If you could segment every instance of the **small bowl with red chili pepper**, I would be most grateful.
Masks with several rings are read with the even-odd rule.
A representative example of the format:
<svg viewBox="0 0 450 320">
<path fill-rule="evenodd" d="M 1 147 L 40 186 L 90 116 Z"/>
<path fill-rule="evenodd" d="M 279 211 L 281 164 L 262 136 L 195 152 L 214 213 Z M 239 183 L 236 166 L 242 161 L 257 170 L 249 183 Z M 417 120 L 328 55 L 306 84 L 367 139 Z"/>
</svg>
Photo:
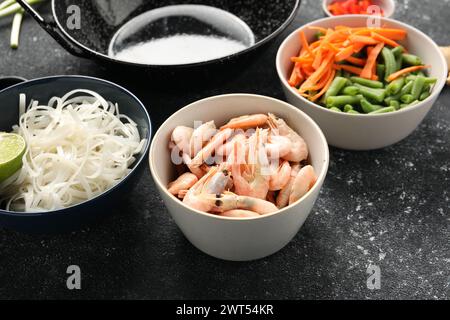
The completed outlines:
<svg viewBox="0 0 450 320">
<path fill-rule="evenodd" d="M 326 15 L 331 16 L 335 16 L 352 14 L 361 15 L 378 15 L 389 18 L 394 14 L 395 10 L 395 0 L 323 0 L 323 9 Z"/>
</svg>

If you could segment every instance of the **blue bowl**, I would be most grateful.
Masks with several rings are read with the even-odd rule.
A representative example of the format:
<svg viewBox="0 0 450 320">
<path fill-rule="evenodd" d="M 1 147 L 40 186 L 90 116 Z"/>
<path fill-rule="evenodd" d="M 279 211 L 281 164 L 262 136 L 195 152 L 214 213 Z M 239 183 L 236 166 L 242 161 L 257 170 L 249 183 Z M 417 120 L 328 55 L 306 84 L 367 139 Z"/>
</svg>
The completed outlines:
<svg viewBox="0 0 450 320">
<path fill-rule="evenodd" d="M 152 128 L 150 118 L 144 105 L 129 91 L 113 83 L 104 80 L 82 76 L 56 76 L 27 81 L 8 87 L 0 92 L 0 131 L 10 132 L 13 125 L 18 124 L 19 116 L 18 104 L 20 93 L 26 94 L 27 100 L 34 99 L 46 103 L 52 96 L 62 96 L 70 91 L 77 89 L 86 89 L 95 91 L 110 101 L 118 103 L 122 113 L 128 116 L 137 123 L 141 137 L 147 139 L 147 143 L 131 168 L 132 170 L 120 183 L 104 193 L 92 199 L 77 205 L 64 209 L 42 213 L 21 213 L 8 211 L 0 209 L 0 227 L 33 234 L 62 233 L 78 230 L 95 222 L 112 213 L 114 207 L 131 188 L 145 168 L 147 154 L 150 144 Z"/>
</svg>

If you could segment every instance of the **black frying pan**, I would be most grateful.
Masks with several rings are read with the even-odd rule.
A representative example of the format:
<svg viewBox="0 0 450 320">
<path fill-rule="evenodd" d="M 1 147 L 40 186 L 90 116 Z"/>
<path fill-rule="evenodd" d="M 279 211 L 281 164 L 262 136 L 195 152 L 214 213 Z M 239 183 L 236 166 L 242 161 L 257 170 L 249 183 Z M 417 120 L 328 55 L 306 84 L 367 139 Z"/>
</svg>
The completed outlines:
<svg viewBox="0 0 450 320">
<path fill-rule="evenodd" d="M 166 1 L 148 0 L 94 0 L 90 1 L 82 0 L 52 0 L 53 19 L 47 21 L 22 0 L 17 0 L 57 42 L 74 55 L 117 66 L 125 66 L 128 70 L 133 69 L 144 70 L 158 81 L 162 78 L 179 78 L 184 74 L 191 80 L 193 76 L 204 78 L 218 67 L 227 66 L 221 70 L 240 69 L 231 67 L 232 63 L 237 63 L 251 52 L 273 39 L 286 28 L 294 18 L 300 5 L 301 0 L 170 0 Z M 244 21 L 253 32 L 255 43 L 245 50 L 217 59 L 188 64 L 166 65 L 147 64 L 126 62 L 108 56 L 108 50 L 111 40 L 116 32 L 127 22 L 141 14 L 156 8 L 179 4 L 204 4 L 228 11 Z M 72 30 L 67 26 L 67 22 L 73 11 L 67 9 L 74 5 L 80 8 L 81 20 L 81 28 Z"/>
</svg>

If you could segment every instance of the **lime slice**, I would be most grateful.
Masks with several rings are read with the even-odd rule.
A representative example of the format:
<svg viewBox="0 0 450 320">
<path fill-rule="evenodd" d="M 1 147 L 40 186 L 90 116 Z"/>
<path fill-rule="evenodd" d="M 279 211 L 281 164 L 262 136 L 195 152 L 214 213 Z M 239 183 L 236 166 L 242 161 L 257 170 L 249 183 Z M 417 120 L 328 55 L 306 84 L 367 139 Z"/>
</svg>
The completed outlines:
<svg viewBox="0 0 450 320">
<path fill-rule="evenodd" d="M 14 175 L 17 171 L 21 169 L 22 165 L 22 158 L 26 150 L 26 144 L 24 139 L 20 135 L 14 134 L 4 133 L 0 133 L 0 183 Z"/>
</svg>

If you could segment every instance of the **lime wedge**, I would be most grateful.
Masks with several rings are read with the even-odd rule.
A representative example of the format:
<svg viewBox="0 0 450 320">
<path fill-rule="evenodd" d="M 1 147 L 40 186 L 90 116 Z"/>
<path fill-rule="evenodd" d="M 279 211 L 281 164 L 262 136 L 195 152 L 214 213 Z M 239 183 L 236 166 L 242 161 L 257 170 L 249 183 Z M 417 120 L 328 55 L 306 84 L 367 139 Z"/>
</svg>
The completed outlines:
<svg viewBox="0 0 450 320">
<path fill-rule="evenodd" d="M 4 133 L 0 133 L 0 183 L 14 175 L 17 171 L 21 169 L 22 165 L 22 158 L 26 150 L 26 144 L 24 139 L 20 135 L 14 134 Z"/>
</svg>

